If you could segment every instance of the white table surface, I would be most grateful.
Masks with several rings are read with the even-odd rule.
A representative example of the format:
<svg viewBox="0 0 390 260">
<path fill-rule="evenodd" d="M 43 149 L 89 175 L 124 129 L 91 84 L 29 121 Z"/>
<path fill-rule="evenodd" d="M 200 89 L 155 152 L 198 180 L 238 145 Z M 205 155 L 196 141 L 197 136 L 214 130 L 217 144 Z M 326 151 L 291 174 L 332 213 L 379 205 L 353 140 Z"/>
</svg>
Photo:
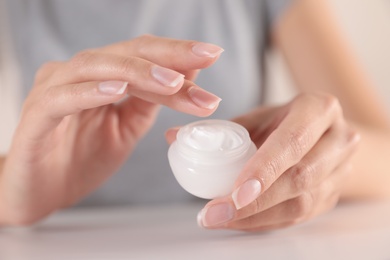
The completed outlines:
<svg viewBox="0 0 390 260">
<path fill-rule="evenodd" d="M 385 202 L 355 203 L 341 205 L 331 212 L 305 224 L 273 232 L 253 234 L 233 231 L 211 231 L 198 228 L 196 222 L 196 214 L 202 206 L 198 205 L 143 208 L 122 208 L 78 209 L 60 212 L 33 228 L 0 228 L 0 260 L 7 260 L 86 259 L 192 259 L 355 259 L 390 259 L 390 201 Z"/>
</svg>

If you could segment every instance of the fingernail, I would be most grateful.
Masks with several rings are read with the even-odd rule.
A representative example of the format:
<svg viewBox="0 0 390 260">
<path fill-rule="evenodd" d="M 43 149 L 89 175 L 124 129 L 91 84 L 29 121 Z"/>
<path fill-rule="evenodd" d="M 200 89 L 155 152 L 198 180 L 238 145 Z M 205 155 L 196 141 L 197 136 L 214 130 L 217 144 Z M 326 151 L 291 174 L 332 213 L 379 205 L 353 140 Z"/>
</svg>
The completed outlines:
<svg viewBox="0 0 390 260">
<path fill-rule="evenodd" d="M 197 215 L 197 223 L 200 228 L 204 228 L 202 221 L 202 211 L 200 211 Z"/>
<path fill-rule="evenodd" d="M 99 83 L 98 88 L 101 93 L 112 95 L 120 95 L 124 93 L 127 87 L 128 83 L 129 82 L 117 81 L 107 81 Z"/>
<path fill-rule="evenodd" d="M 222 53 L 225 50 L 220 47 L 212 44 L 206 43 L 198 43 L 194 45 L 193 44 L 192 50 L 194 54 L 200 57 L 208 57 L 212 58 L 216 57 Z"/>
<path fill-rule="evenodd" d="M 261 184 L 258 180 L 254 179 L 251 179 L 242 184 L 242 185 L 233 192 L 232 197 L 234 203 L 237 210 L 242 208 L 248 205 L 257 199 L 261 192 Z"/>
<path fill-rule="evenodd" d="M 154 78 L 160 83 L 165 86 L 172 87 L 176 87 L 180 82 L 184 80 L 184 75 L 177 72 L 163 67 L 157 66 L 153 66 L 151 70 L 151 73 Z"/>
<path fill-rule="evenodd" d="M 198 106 L 202 108 L 211 109 L 213 109 L 217 107 L 221 100 L 219 97 L 196 86 L 193 86 L 189 88 L 188 93 L 193 102 Z"/>
<path fill-rule="evenodd" d="M 233 219 L 234 215 L 234 211 L 235 211 L 232 205 L 228 203 L 219 203 L 221 204 L 216 204 L 204 209 L 199 212 L 198 217 L 198 224 L 200 227 L 204 227 L 217 226 L 226 222 Z"/>
</svg>

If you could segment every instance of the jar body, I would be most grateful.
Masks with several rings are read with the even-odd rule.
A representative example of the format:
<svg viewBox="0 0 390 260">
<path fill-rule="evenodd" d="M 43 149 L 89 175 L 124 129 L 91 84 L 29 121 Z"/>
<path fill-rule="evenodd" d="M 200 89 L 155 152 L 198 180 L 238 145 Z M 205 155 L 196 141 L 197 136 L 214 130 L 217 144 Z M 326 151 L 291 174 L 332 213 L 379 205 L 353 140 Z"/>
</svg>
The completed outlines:
<svg viewBox="0 0 390 260">
<path fill-rule="evenodd" d="M 170 165 L 175 177 L 180 185 L 188 192 L 198 197 L 206 199 L 212 199 L 226 196 L 232 192 L 235 181 L 242 170 L 246 163 L 253 155 L 257 151 L 256 147 L 243 127 L 229 121 L 215 120 L 203 120 L 195 123 L 198 126 L 205 122 L 209 125 L 216 125 L 222 129 L 227 122 L 229 128 L 234 127 L 228 131 L 235 131 L 235 127 L 241 132 L 245 131 L 243 135 L 239 135 L 241 139 L 239 145 L 244 147 L 234 147 L 237 151 L 233 154 L 228 151 L 223 152 L 216 147 L 215 152 L 204 149 L 200 146 L 190 151 L 183 152 L 184 141 L 180 140 L 186 136 L 178 135 L 178 139 L 170 146 L 168 153 L 168 157 Z M 208 142 L 213 142 L 216 138 L 213 136 Z M 206 147 L 207 142 L 201 144 Z M 187 129 L 190 133 L 192 129 Z"/>
</svg>

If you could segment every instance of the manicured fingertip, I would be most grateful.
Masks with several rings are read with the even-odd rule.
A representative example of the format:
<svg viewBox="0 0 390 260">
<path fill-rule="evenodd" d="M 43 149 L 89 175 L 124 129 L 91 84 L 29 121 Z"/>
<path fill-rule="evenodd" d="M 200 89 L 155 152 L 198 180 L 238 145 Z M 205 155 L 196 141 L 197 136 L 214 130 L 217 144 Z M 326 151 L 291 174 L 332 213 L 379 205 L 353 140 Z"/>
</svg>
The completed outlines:
<svg viewBox="0 0 390 260">
<path fill-rule="evenodd" d="M 197 43 L 192 47 L 192 51 L 196 56 L 203 57 L 207 57 L 214 58 L 220 55 L 220 54 L 225 50 L 220 47 L 216 45 L 207 43 Z"/>
<path fill-rule="evenodd" d="M 232 199 L 237 210 L 238 210 L 248 205 L 254 201 L 258 198 L 261 192 L 261 184 L 258 180 L 254 179 L 250 179 L 245 182 L 232 193 Z"/>
<path fill-rule="evenodd" d="M 194 104 L 201 108 L 212 110 L 217 108 L 222 99 L 215 95 L 209 92 L 208 92 L 201 88 L 194 86 L 193 86 L 188 89 L 188 94 Z"/>
<path fill-rule="evenodd" d="M 184 82 L 184 75 L 177 72 L 173 70 L 162 67 L 156 65 L 152 67 L 151 71 L 152 77 L 158 81 L 158 82 L 164 86 L 173 88 L 176 87 Z"/>
<path fill-rule="evenodd" d="M 202 211 L 204 210 L 202 210 L 198 212 L 197 217 L 197 223 L 198 227 L 205 229 L 203 228 L 205 228 L 203 224 L 202 217 Z"/>
<path fill-rule="evenodd" d="M 224 203 L 215 204 L 205 208 L 201 210 L 200 217 L 201 223 L 203 227 L 207 227 L 218 226 L 227 222 L 233 219 L 235 210 L 233 206 L 229 203 L 224 202 Z"/>
<path fill-rule="evenodd" d="M 100 82 L 98 85 L 98 89 L 100 93 L 108 95 L 121 95 L 126 91 L 128 84 L 128 82 L 118 81 L 106 81 L 104 82 Z"/>
</svg>

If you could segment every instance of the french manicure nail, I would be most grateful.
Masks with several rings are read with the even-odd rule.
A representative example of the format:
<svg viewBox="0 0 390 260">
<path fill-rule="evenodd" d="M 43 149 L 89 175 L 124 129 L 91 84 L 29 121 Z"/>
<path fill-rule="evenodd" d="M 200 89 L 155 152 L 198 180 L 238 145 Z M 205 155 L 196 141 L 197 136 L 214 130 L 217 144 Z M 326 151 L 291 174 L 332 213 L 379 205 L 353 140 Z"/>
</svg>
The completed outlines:
<svg viewBox="0 0 390 260">
<path fill-rule="evenodd" d="M 202 210 L 198 215 L 198 224 L 202 227 L 218 226 L 219 225 L 229 221 L 233 219 L 234 215 L 234 211 L 235 211 L 233 207 L 230 203 L 219 203 L 221 204 L 216 204 Z"/>
<path fill-rule="evenodd" d="M 212 58 L 216 57 L 221 54 L 224 50 L 220 47 L 212 44 L 206 43 L 198 43 L 194 45 L 193 44 L 192 50 L 194 54 L 200 57 L 208 57 Z"/>
<path fill-rule="evenodd" d="M 234 203 L 237 210 L 242 208 L 248 205 L 257 199 L 261 192 L 261 184 L 258 180 L 254 179 L 250 179 L 244 183 L 232 193 L 232 198 Z"/>
<path fill-rule="evenodd" d="M 221 100 L 219 97 L 196 86 L 193 86 L 189 88 L 188 92 L 189 96 L 196 105 L 202 108 L 211 109 L 213 109 L 217 107 Z"/>
<path fill-rule="evenodd" d="M 160 83 L 165 86 L 172 87 L 176 87 L 180 82 L 184 80 L 184 75 L 177 72 L 173 70 L 158 66 L 153 66 L 151 70 L 151 73 L 154 78 Z"/>
<path fill-rule="evenodd" d="M 99 83 L 98 88 L 98 90 L 102 93 L 112 95 L 120 95 L 124 93 L 128 85 L 128 82 L 118 81 L 107 81 Z"/>
<path fill-rule="evenodd" d="M 197 223 L 200 228 L 204 228 L 202 221 L 202 211 L 200 211 L 197 215 Z"/>
</svg>

